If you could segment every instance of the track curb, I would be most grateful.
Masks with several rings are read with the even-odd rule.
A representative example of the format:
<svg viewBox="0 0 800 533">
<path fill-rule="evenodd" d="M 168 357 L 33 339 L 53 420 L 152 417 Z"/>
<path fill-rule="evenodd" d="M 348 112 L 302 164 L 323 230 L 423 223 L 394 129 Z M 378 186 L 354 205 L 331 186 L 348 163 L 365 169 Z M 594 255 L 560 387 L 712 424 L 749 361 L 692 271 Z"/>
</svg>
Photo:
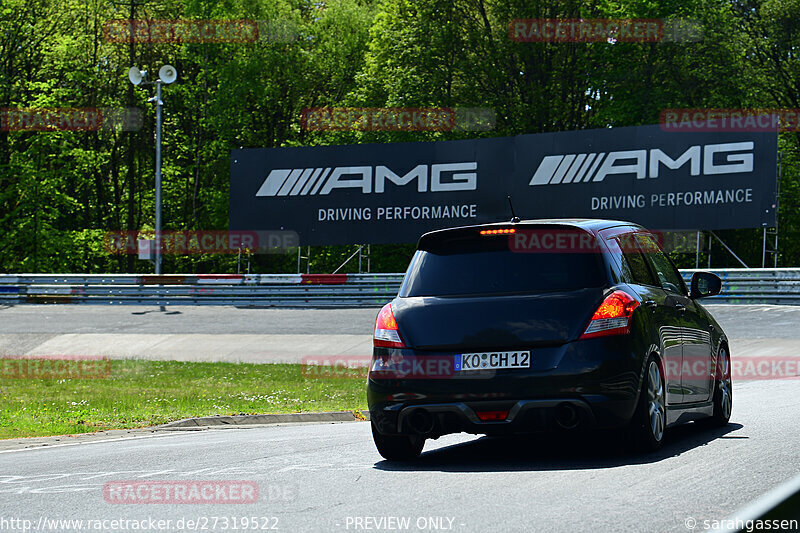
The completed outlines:
<svg viewBox="0 0 800 533">
<path fill-rule="evenodd" d="M 196 417 L 179 420 L 156 426 L 152 429 L 196 429 L 208 427 L 265 425 L 295 423 L 345 422 L 369 420 L 369 411 L 343 411 L 311 413 L 266 414 L 250 415 L 226 416 Z"/>
<path fill-rule="evenodd" d="M 135 439 L 152 436 L 164 436 L 174 432 L 245 428 L 251 428 L 276 425 L 355 422 L 369 420 L 369 411 L 354 410 L 331 412 L 275 414 L 203 417 L 190 418 L 174 421 L 163 425 L 139 428 L 107 430 L 90 433 L 4 439 L 0 440 L 0 454 L 24 450 L 38 449 L 113 441 L 123 439 Z"/>
</svg>

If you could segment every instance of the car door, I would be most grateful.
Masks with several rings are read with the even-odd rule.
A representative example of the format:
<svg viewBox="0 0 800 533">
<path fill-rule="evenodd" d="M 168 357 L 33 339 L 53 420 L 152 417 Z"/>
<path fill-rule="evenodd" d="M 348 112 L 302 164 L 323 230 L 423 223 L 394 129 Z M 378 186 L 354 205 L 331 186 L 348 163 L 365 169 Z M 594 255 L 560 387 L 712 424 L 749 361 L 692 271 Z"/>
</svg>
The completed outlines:
<svg viewBox="0 0 800 533">
<path fill-rule="evenodd" d="M 659 347 L 664 367 L 663 371 L 665 382 L 667 404 L 675 404 L 683 402 L 683 393 L 680 374 L 682 359 L 681 318 L 675 303 L 661 285 L 656 277 L 653 269 L 649 266 L 635 233 L 629 230 L 625 232 L 600 232 L 607 240 L 608 247 L 617 258 L 623 274 L 627 281 L 638 294 L 649 316 L 651 326 L 658 329 Z"/>
<path fill-rule="evenodd" d="M 640 243 L 648 262 L 666 293 L 669 304 L 678 311 L 680 322 L 680 333 L 682 348 L 681 379 L 682 403 L 702 402 L 709 399 L 712 389 L 712 350 L 709 323 L 697 304 L 689 296 L 688 291 L 676 267 L 660 249 L 651 234 L 638 234 L 637 239 Z"/>
</svg>

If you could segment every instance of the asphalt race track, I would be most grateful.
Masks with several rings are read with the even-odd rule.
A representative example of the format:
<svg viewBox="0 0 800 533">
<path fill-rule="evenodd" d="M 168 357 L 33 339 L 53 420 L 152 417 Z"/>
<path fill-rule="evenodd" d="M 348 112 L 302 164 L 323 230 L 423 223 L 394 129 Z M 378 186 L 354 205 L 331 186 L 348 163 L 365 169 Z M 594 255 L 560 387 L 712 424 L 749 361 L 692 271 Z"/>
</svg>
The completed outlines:
<svg viewBox="0 0 800 533">
<path fill-rule="evenodd" d="M 372 330 L 378 309 L 286 309 L 186 306 L 171 306 L 162 311 L 153 306 L 55 305 L 0 306 L 0 355 L 96 355 L 114 358 L 143 358 L 161 360 L 251 362 L 259 363 L 298 362 L 305 356 L 370 355 L 372 345 Z"/>
<path fill-rule="evenodd" d="M 631 455 L 614 435 L 592 434 L 515 439 L 452 435 L 428 443 L 419 461 L 404 465 L 383 461 L 372 444 L 368 423 L 304 424 L 197 431 L 176 431 L 64 444 L 65 438 L 42 448 L 0 450 L 0 530 L 21 531 L 26 523 L 34 531 L 56 530 L 50 520 L 83 520 L 82 526 L 63 523 L 60 530 L 85 531 L 133 530 L 130 521 L 154 520 L 138 531 L 253 530 L 304 531 L 446 531 L 479 532 L 534 531 L 703 531 L 705 520 L 724 519 L 763 494 L 800 473 L 800 433 L 796 417 L 800 410 L 800 379 L 784 378 L 734 382 L 734 412 L 727 428 L 711 429 L 689 425 L 668 431 L 663 451 L 652 455 Z M 368 337 L 376 309 L 322 311 L 218 308 L 167 309 L 172 315 L 145 308 L 19 306 L 0 310 L 0 335 L 7 349 L 68 335 L 198 335 L 294 335 L 302 350 L 308 347 L 306 335 Z M 800 335 L 800 308 L 784 306 L 712 306 L 712 311 L 738 345 L 762 352 L 796 356 Z M 121 503 L 108 497 L 107 484 L 122 481 L 129 484 L 144 482 L 234 482 L 258 486 L 257 503 Z"/>
<path fill-rule="evenodd" d="M 479 532 L 534 531 L 687 531 L 687 521 L 696 520 L 700 531 L 704 520 L 722 519 L 770 489 L 797 474 L 800 461 L 800 439 L 796 414 L 800 408 L 800 384 L 795 379 L 736 383 L 734 412 L 730 424 L 721 431 L 685 426 L 669 433 L 663 451 L 647 457 L 622 453 L 618 440 L 600 435 L 566 440 L 549 438 L 519 440 L 458 435 L 428 442 L 419 462 L 407 465 L 388 464 L 375 452 L 366 422 L 279 426 L 163 434 L 150 437 L 4 452 L 0 453 L 0 506 L 4 518 L 28 519 L 37 526 L 40 519 L 171 519 L 175 531 L 178 519 L 265 517 L 281 531 L 355 531 L 387 524 L 364 519 L 410 518 L 408 531 L 433 531 L 431 520 L 446 531 Z M 106 482 L 125 481 L 223 480 L 255 481 L 260 489 L 257 504 L 127 504 L 106 502 L 103 489 Z"/>
<path fill-rule="evenodd" d="M 222 306 L 166 306 L 164 312 L 153 306 L 57 305 L 29 305 L 0 306 L 0 334 L 38 334 L 44 336 L 62 334 L 259 334 L 371 334 L 374 320 L 379 308 L 339 309 L 257 308 Z M 800 332 L 795 328 L 800 322 L 800 306 L 711 304 L 703 303 L 711 311 L 732 338 L 800 338 Z"/>
<path fill-rule="evenodd" d="M 370 356 L 372 343 L 371 334 L 378 308 L 348 309 L 290 309 L 170 306 L 164 311 L 152 306 L 58 305 L 22 305 L 18 306 L 0 306 L 0 355 L 94 355 L 115 358 L 143 358 L 160 360 L 253 362 L 257 363 L 300 362 L 304 356 Z M 800 354 L 800 306 L 752 305 L 707 305 L 731 339 L 732 355 L 765 356 L 792 356 Z"/>
</svg>

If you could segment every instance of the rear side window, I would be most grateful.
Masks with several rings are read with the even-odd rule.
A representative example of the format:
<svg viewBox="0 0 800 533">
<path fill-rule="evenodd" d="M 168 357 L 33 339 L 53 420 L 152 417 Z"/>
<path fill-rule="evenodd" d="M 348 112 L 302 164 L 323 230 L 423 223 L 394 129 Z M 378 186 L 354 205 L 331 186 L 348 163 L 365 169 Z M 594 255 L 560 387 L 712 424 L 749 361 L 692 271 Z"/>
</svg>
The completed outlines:
<svg viewBox="0 0 800 533">
<path fill-rule="evenodd" d="M 601 256 L 598 251 L 572 251 L 564 252 L 540 251 L 529 253 L 512 250 L 509 237 L 500 235 L 488 236 L 479 236 L 439 243 L 424 250 L 417 251 L 410 264 L 400 293 L 400 297 L 505 294 L 560 291 L 602 287 L 607 284 Z"/>
<path fill-rule="evenodd" d="M 636 239 L 644 251 L 647 259 L 652 267 L 658 278 L 661 286 L 666 290 L 679 294 L 685 295 L 685 286 L 679 273 L 670 261 L 664 254 L 653 239 L 649 235 L 637 234 Z"/>
<path fill-rule="evenodd" d="M 620 248 L 632 281 L 640 285 L 660 286 L 659 282 L 655 279 L 651 271 L 647 266 L 646 259 L 630 233 L 613 239 L 613 240 Z"/>
</svg>

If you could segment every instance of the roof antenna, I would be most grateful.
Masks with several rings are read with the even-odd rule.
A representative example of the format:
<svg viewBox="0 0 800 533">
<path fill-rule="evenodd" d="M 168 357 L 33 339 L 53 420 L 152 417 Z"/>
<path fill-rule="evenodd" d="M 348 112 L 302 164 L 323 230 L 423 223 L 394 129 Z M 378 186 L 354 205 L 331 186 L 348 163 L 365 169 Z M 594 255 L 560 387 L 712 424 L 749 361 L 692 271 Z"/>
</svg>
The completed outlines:
<svg viewBox="0 0 800 533">
<path fill-rule="evenodd" d="M 507 195 L 508 202 L 510 207 L 511 213 L 512 214 L 511 223 L 518 223 L 521 221 L 519 217 L 515 214 L 511 197 L 510 195 Z"/>
</svg>

